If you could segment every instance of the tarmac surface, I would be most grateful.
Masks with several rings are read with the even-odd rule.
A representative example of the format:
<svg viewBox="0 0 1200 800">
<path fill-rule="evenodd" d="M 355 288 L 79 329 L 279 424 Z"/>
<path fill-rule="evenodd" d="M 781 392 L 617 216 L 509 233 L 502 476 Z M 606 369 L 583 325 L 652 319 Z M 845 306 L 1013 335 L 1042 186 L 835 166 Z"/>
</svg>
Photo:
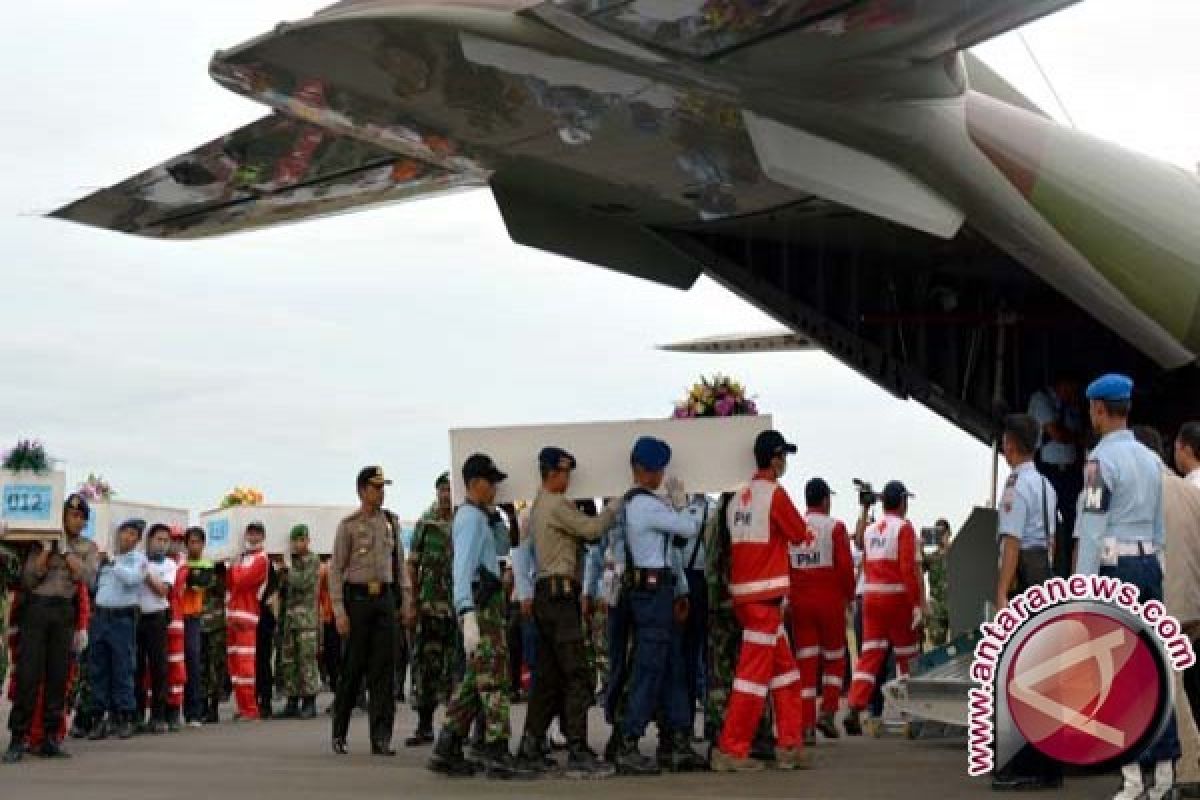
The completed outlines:
<svg viewBox="0 0 1200 800">
<path fill-rule="evenodd" d="M 424 767 L 431 748 L 404 748 L 402 739 L 412 732 L 416 716 L 405 706 L 398 709 L 394 743 L 399 753 L 393 758 L 370 756 L 365 716 L 357 713 L 351 726 L 351 756 L 337 757 L 330 749 L 330 717 L 323 715 L 311 721 L 273 720 L 254 723 L 225 723 L 168 735 L 141 735 L 129 740 L 67 741 L 72 759 L 53 762 L 30 756 L 18 765 L 0 767 L 0 800 L 176 800 L 181 797 L 230 799 L 248 797 L 264 800 L 333 800 L 367 798 L 566 798 L 809 798 L 837 800 L 876 798 L 922 798 L 935 799 L 995 797 L 986 780 L 967 777 L 964 739 L 907 740 L 898 736 L 821 741 L 814 750 L 815 769 L 803 772 L 771 772 L 737 775 L 704 773 L 582 782 L 559 778 L 512 782 L 488 781 L 481 777 L 453 779 L 436 775 Z M 1065 790 L 1038 795 L 1055 799 L 1110 798 L 1119 786 L 1117 777 L 1068 778 Z M 593 709 L 592 746 L 599 751 L 607 739 L 609 728 Z M 512 708 L 516 730 L 521 730 L 524 705 Z M 654 733 L 642 745 L 643 753 L 653 753 Z M 318 705 L 322 711 L 332 698 L 324 694 Z M 228 706 L 222 708 L 222 720 L 228 720 L 232 713 Z M 0 712 L 6 723 L 7 707 Z"/>
</svg>

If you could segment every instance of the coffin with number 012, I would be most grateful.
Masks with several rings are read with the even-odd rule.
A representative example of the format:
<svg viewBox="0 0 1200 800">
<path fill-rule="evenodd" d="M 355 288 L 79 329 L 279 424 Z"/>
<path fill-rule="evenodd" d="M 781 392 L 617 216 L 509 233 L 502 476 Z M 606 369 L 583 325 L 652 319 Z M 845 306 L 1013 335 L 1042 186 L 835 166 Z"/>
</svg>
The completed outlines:
<svg viewBox="0 0 1200 800">
<path fill-rule="evenodd" d="M 62 533 L 62 508 L 65 498 L 65 474 L 60 471 L 50 471 L 39 473 L 28 471 L 14 472 L 0 469 L 0 535 L 9 540 L 39 540 Z"/>
</svg>

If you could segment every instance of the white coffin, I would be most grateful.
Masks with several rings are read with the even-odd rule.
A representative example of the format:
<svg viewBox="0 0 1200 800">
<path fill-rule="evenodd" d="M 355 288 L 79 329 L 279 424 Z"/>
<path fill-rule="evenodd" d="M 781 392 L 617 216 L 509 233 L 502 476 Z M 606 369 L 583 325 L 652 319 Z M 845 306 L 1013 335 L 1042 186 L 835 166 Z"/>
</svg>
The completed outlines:
<svg viewBox="0 0 1200 800">
<path fill-rule="evenodd" d="M 18 539 L 22 538 L 35 539 L 62 533 L 62 509 L 65 498 L 65 474 L 60 471 L 50 471 L 39 474 L 28 471 L 15 472 L 0 469 L 0 519 L 4 524 L 7 538 Z"/>
<path fill-rule="evenodd" d="M 341 520 L 355 511 L 356 507 L 338 506 L 260 505 L 256 506 L 238 506 L 204 512 L 199 515 L 199 525 L 205 529 L 207 537 L 206 557 L 217 561 L 230 558 L 240 553 L 245 526 L 255 521 L 262 522 L 266 531 L 266 550 L 273 554 L 286 554 L 290 552 L 289 533 L 296 524 L 306 524 L 310 532 L 311 550 L 321 554 L 331 554 L 337 527 Z"/>
<path fill-rule="evenodd" d="M 759 433 L 773 426 L 771 415 L 717 418 L 639 420 L 552 425 L 460 429 L 450 430 L 454 500 L 459 503 L 466 496 L 460 469 L 467 456 L 479 452 L 489 454 L 509 478 L 498 487 L 498 502 L 532 501 L 540 485 L 537 457 L 543 446 L 560 446 L 576 457 L 578 464 L 569 492 L 575 498 L 602 498 L 622 495 L 631 487 L 630 452 L 637 438 L 646 434 L 666 441 L 672 447 L 672 460 L 666 473 L 682 480 L 687 491 L 710 493 L 729 490 L 750 479 L 754 472 L 753 441 Z"/>
<path fill-rule="evenodd" d="M 187 509 L 174 508 L 122 500 L 110 501 L 90 504 L 91 514 L 83 536 L 94 541 L 101 552 L 110 553 L 116 552 L 115 534 L 117 526 L 130 519 L 141 519 L 146 521 L 147 529 L 154 524 L 163 524 L 185 528 L 189 525 L 190 513 Z"/>
</svg>

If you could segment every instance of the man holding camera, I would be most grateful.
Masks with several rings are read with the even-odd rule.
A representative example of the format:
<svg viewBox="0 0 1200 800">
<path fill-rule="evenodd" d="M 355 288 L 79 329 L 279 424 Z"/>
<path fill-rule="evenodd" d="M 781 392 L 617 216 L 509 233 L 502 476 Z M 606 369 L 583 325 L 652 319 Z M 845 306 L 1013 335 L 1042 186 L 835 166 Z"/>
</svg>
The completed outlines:
<svg viewBox="0 0 1200 800">
<path fill-rule="evenodd" d="M 911 524 L 906 518 L 910 494 L 902 482 L 892 481 L 885 486 L 881 496 L 884 513 L 883 519 L 869 525 L 863 533 L 863 639 L 860 659 L 855 669 L 849 699 L 850 711 L 843 724 L 849 734 L 861 731 L 860 713 L 867 707 L 890 647 L 895 653 L 897 676 L 907 676 L 909 661 L 918 654 L 918 633 L 923 617 L 921 584 L 917 558 L 919 541 Z"/>
</svg>

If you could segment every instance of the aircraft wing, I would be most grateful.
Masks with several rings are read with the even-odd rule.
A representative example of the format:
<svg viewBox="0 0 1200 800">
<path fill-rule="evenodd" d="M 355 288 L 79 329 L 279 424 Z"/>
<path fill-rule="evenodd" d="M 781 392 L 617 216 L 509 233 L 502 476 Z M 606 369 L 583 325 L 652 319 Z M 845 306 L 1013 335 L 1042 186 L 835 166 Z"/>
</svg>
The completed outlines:
<svg viewBox="0 0 1200 800">
<path fill-rule="evenodd" d="M 169 239 L 195 238 L 270 226 L 485 185 L 485 180 L 475 173 L 456 171 L 335 133 L 295 118 L 272 114 L 106 189 L 97 192 L 51 214 L 55 217 L 142 236 Z"/>
<path fill-rule="evenodd" d="M 768 352 L 806 352 L 820 349 L 819 345 L 807 337 L 791 332 L 775 332 L 720 335 L 660 345 L 658 349 L 671 352 L 690 353 L 745 353 Z"/>
</svg>

